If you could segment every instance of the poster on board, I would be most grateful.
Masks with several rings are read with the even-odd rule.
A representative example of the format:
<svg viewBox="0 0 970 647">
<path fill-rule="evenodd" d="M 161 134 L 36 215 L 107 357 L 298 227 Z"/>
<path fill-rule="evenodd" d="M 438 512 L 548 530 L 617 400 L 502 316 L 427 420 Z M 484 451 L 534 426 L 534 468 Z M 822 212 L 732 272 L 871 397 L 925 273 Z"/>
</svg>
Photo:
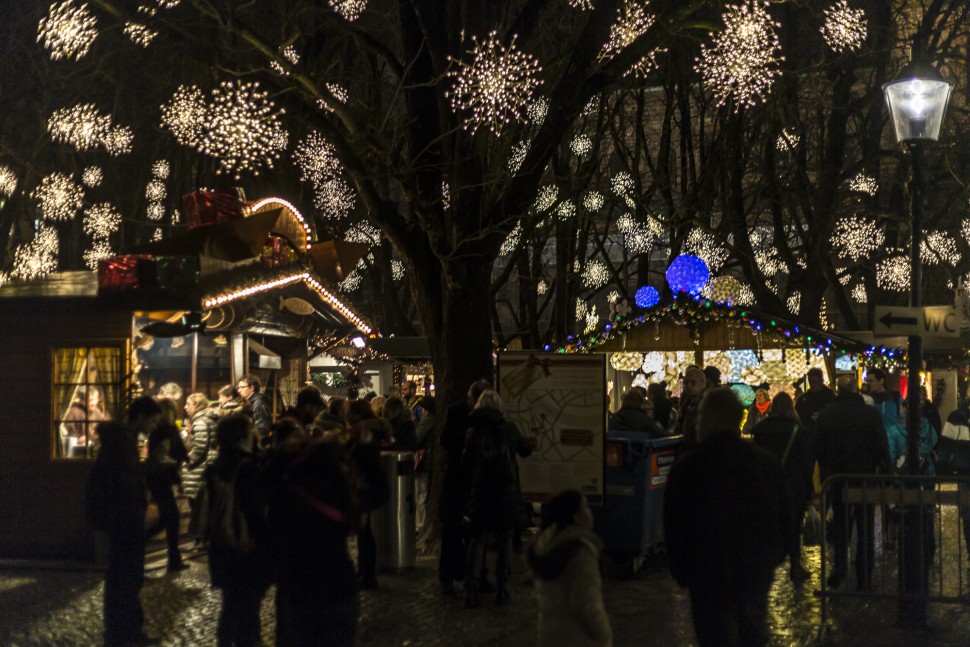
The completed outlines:
<svg viewBox="0 0 970 647">
<path fill-rule="evenodd" d="M 506 418 L 514 423 L 525 437 L 535 440 L 536 447 L 531 456 L 519 460 L 520 483 L 523 495 L 527 501 L 543 501 L 562 489 L 577 489 L 585 494 L 590 503 L 602 503 L 604 488 L 604 455 L 607 408 L 605 396 L 606 355 L 551 355 L 539 353 L 509 351 L 498 354 L 498 386 L 506 411 Z"/>
</svg>

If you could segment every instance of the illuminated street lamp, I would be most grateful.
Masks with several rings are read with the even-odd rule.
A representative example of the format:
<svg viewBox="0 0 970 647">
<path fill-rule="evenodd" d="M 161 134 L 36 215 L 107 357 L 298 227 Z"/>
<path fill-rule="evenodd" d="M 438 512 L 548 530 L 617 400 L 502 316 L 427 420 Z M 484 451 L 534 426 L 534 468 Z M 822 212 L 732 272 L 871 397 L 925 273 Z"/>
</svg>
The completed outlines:
<svg viewBox="0 0 970 647">
<path fill-rule="evenodd" d="M 894 80 L 884 85 L 883 89 L 898 142 L 909 146 L 912 162 L 911 201 L 912 221 L 910 306 L 921 307 L 920 291 L 921 269 L 922 208 L 924 185 L 922 162 L 922 148 L 929 142 L 937 142 L 952 86 L 931 65 L 915 60 L 902 69 Z M 898 612 L 898 621 L 901 626 L 923 628 L 926 624 L 926 607 L 925 594 L 928 588 L 928 575 L 923 561 L 924 544 L 933 538 L 926 536 L 927 523 L 932 534 L 932 525 L 921 506 L 910 506 L 904 511 L 900 542 L 901 600 Z M 909 338 L 907 412 L 907 440 L 906 461 L 908 475 L 918 475 L 920 470 L 920 436 L 921 426 L 920 375 L 922 368 L 922 337 L 914 333 Z"/>
</svg>

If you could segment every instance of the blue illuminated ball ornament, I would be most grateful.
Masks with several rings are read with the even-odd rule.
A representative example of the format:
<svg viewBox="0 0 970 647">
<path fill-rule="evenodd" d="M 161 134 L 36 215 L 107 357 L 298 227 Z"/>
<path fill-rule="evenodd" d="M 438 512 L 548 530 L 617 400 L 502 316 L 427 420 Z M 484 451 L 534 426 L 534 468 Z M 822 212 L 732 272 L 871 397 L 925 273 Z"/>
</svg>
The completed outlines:
<svg viewBox="0 0 970 647">
<path fill-rule="evenodd" d="M 755 402 L 755 390 L 747 384 L 736 383 L 729 386 L 735 394 L 744 407 L 749 407 Z"/>
<path fill-rule="evenodd" d="M 710 278 L 710 272 L 706 263 L 703 259 L 693 255 L 684 254 L 676 257 L 671 263 L 666 272 L 666 279 L 674 293 L 685 292 L 694 295 L 699 294 Z"/>
<path fill-rule="evenodd" d="M 660 297 L 659 292 L 651 286 L 642 286 L 637 291 L 635 295 L 635 302 L 637 306 L 644 309 L 648 309 L 654 307 L 659 303 Z"/>
</svg>

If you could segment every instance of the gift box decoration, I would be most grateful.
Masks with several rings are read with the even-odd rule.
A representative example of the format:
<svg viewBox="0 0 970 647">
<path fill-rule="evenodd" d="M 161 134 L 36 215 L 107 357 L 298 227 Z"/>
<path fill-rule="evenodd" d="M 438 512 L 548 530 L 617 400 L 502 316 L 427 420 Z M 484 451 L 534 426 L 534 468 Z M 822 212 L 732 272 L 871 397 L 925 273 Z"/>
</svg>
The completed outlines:
<svg viewBox="0 0 970 647">
<path fill-rule="evenodd" d="M 227 191 L 196 191 L 182 196 L 183 210 L 187 224 L 190 229 L 211 224 L 223 223 L 242 216 L 242 203 L 236 193 Z"/>
<path fill-rule="evenodd" d="M 277 268 L 293 264 L 299 260 L 299 256 L 288 241 L 281 236 L 271 235 L 267 237 L 261 257 L 261 261 L 265 267 Z"/>
<path fill-rule="evenodd" d="M 176 256 L 158 257 L 147 255 L 115 256 L 99 261 L 98 270 L 98 279 L 99 291 L 108 292 L 118 292 L 140 290 L 173 290 L 193 285 L 198 281 L 199 267 L 198 258 L 194 256 Z"/>
</svg>

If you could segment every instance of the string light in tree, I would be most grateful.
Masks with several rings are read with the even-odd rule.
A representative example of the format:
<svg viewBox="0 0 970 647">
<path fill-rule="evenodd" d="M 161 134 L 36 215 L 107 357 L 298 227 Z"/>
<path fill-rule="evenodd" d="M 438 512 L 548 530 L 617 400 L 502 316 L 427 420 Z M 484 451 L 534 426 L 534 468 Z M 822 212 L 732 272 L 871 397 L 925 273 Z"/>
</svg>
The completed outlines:
<svg viewBox="0 0 970 647">
<path fill-rule="evenodd" d="M 534 57 L 516 48 L 514 35 L 509 46 L 505 47 L 497 38 L 497 32 L 493 31 L 480 43 L 474 35 L 470 63 L 449 58 L 458 66 L 448 71 L 448 76 L 454 79 L 453 90 L 447 94 L 454 112 L 467 114 L 463 126 L 474 134 L 483 125 L 488 127 L 496 136 L 500 136 L 503 127 L 512 121 L 524 121 L 521 107 L 529 105 L 535 92 L 542 82 L 538 77 L 541 68 Z"/>
<path fill-rule="evenodd" d="M 152 170 L 153 177 L 163 180 L 168 178 L 170 174 L 170 166 L 168 161 L 164 160 L 160 160 L 153 163 Z"/>
<path fill-rule="evenodd" d="M 511 150 L 508 162 L 508 168 L 511 174 L 514 175 L 518 173 L 530 147 L 530 142 L 523 141 L 514 145 Z"/>
<path fill-rule="evenodd" d="M 910 270 L 909 259 L 903 255 L 897 255 L 889 258 L 877 264 L 876 269 L 876 277 L 877 285 L 880 289 L 897 292 L 908 292 L 910 285 Z"/>
<path fill-rule="evenodd" d="M 143 48 L 147 48 L 159 33 L 142 24 L 133 22 L 126 22 L 123 32 L 133 43 Z"/>
<path fill-rule="evenodd" d="M 131 153 L 133 145 L 133 133 L 130 128 L 122 126 L 114 126 L 106 135 L 102 143 L 106 151 L 113 156 L 118 156 Z"/>
<path fill-rule="evenodd" d="M 507 256 L 513 253 L 519 246 L 523 232 L 521 222 L 519 222 L 510 232 L 500 248 L 499 253 L 500 256 Z"/>
<path fill-rule="evenodd" d="M 13 266 L 10 273 L 11 277 L 23 280 L 30 280 L 50 274 L 57 269 L 57 257 L 59 249 L 59 242 L 56 230 L 49 226 L 42 226 L 37 238 L 29 243 L 17 247 L 14 252 Z"/>
<path fill-rule="evenodd" d="M 356 205 L 356 192 L 341 178 L 333 178 L 319 184 L 314 190 L 314 204 L 317 211 L 327 218 L 337 220 L 348 216 Z"/>
<path fill-rule="evenodd" d="M 548 292 L 549 286 L 547 282 L 543 279 L 540 279 L 536 286 L 536 290 L 538 295 L 544 295 Z"/>
<path fill-rule="evenodd" d="M 961 226 L 961 230 L 963 237 L 966 242 L 970 243 L 970 218 L 967 218 L 962 221 Z M 0 177 L 2 177 L 2 167 L 0 167 Z"/>
<path fill-rule="evenodd" d="M 875 196 L 878 190 L 878 184 L 875 178 L 864 173 L 860 172 L 849 181 L 849 187 L 852 192 L 864 193 L 870 196 Z"/>
<path fill-rule="evenodd" d="M 180 144 L 187 147 L 195 148 L 199 146 L 205 135 L 206 124 L 209 112 L 203 91 L 196 86 L 183 86 L 177 89 L 168 103 L 161 105 L 161 125 L 169 130 Z"/>
<path fill-rule="evenodd" d="M 605 44 L 600 54 L 601 59 L 610 60 L 631 44 L 639 37 L 646 33 L 655 20 L 655 16 L 646 10 L 648 3 L 643 0 L 626 0 L 620 10 L 616 21 L 611 27 L 609 38 Z"/>
<path fill-rule="evenodd" d="M 854 286 L 851 291 L 851 297 L 858 303 L 863 304 L 867 303 L 867 293 L 864 285 L 860 283 Z"/>
<path fill-rule="evenodd" d="M 699 228 L 695 228 L 689 233 L 685 243 L 685 250 L 689 253 L 702 258 L 710 269 L 714 271 L 718 270 L 729 257 L 729 252 L 726 247 L 712 235 Z"/>
<path fill-rule="evenodd" d="M 154 221 L 161 221 L 164 217 L 165 213 L 165 209 L 163 204 L 156 202 L 151 202 L 146 209 L 146 215 L 149 220 Z"/>
<path fill-rule="evenodd" d="M 548 114 L 550 103 L 549 97 L 539 97 L 529 105 L 527 111 L 528 121 L 536 127 L 541 126 Z"/>
<path fill-rule="evenodd" d="M 172 9 L 180 4 L 181 0 L 155 0 L 158 6 L 163 9 Z"/>
<path fill-rule="evenodd" d="M 158 241 L 163 239 L 163 232 L 161 228 L 156 228 L 152 236 L 152 241 Z"/>
<path fill-rule="evenodd" d="M 778 25 L 771 20 L 764 5 L 756 0 L 747 0 L 744 4 L 726 6 L 724 14 L 725 29 L 713 36 L 713 46 L 702 45 L 701 53 L 696 62 L 696 70 L 703 76 L 706 86 L 710 88 L 719 106 L 726 104 L 729 99 L 734 99 L 733 110 L 737 111 L 743 106 L 753 106 L 764 100 L 771 90 L 775 79 L 780 73 L 780 63 L 785 59 L 780 53 L 780 44 L 775 29 Z"/>
<path fill-rule="evenodd" d="M 157 202 L 164 200 L 166 196 L 167 192 L 164 181 L 158 178 L 150 180 L 146 186 L 146 199 L 150 201 Z"/>
<path fill-rule="evenodd" d="M 352 22 L 358 19 L 366 8 L 366 0 L 328 0 L 331 8 L 349 22 Z"/>
<path fill-rule="evenodd" d="M 570 148 L 574 154 L 580 157 L 584 157 L 592 151 L 592 140 L 587 134 L 577 134 L 570 143 Z"/>
<path fill-rule="evenodd" d="M 604 204 L 604 196 L 600 193 L 594 190 L 595 191 L 590 191 L 584 196 L 583 203 L 585 209 L 591 212 L 595 212 L 601 209 Z"/>
<path fill-rule="evenodd" d="M 108 237 L 119 229 L 122 221 L 122 216 L 119 210 L 110 203 L 104 202 L 93 205 L 84 211 L 82 226 L 84 233 L 95 239 L 104 239 Z"/>
<path fill-rule="evenodd" d="M 86 103 L 55 110 L 48 120 L 47 129 L 51 137 L 52 141 L 71 145 L 79 151 L 87 151 L 103 144 L 111 130 L 112 124 L 112 116 L 102 114 L 94 104 Z"/>
<path fill-rule="evenodd" d="M 45 220 L 56 221 L 68 220 L 73 218 L 82 206 L 83 198 L 83 188 L 66 175 L 59 172 L 55 172 L 43 178 L 40 185 L 32 192 L 31 197 L 39 201 L 41 213 Z"/>
<path fill-rule="evenodd" d="M 342 166 L 337 158 L 335 147 L 319 133 L 312 130 L 308 135 L 297 144 L 293 154 L 296 166 L 301 170 L 301 180 L 311 182 L 316 186 L 339 176 L 342 171 Z"/>
<path fill-rule="evenodd" d="M 843 53 L 847 51 L 856 51 L 861 48 L 867 36 L 867 21 L 865 17 L 865 12 L 861 9 L 856 10 L 849 7 L 847 0 L 840 0 L 824 10 L 825 19 L 820 29 L 820 33 L 828 46 L 837 53 Z"/>
<path fill-rule="evenodd" d="M 587 263 L 582 273 L 583 286 L 594 290 L 602 287 L 608 283 L 611 275 L 608 267 L 604 262 L 597 260 L 593 260 Z"/>
<path fill-rule="evenodd" d="M 590 115 L 598 111 L 600 106 L 600 99 L 599 95 L 595 95 L 588 100 L 588 101 L 581 112 L 581 116 L 585 117 Z"/>
<path fill-rule="evenodd" d="M 0 165 L 0 197 L 5 198 L 9 198 L 15 193 L 18 181 L 16 173 L 9 167 L 5 165 Z"/>
<path fill-rule="evenodd" d="M 786 300 L 786 305 L 788 309 L 792 314 L 797 315 L 799 314 L 801 306 L 801 292 L 796 290 L 790 293 Z"/>
<path fill-rule="evenodd" d="M 281 54 L 284 59 L 294 66 L 299 64 L 300 60 L 299 54 L 293 45 L 288 45 L 283 50 Z M 272 71 L 282 76 L 288 76 L 289 73 L 281 64 L 274 60 L 270 62 L 270 67 Z"/>
<path fill-rule="evenodd" d="M 208 118 L 206 135 L 198 147 L 201 152 L 219 160 L 220 167 L 216 172 L 231 172 L 237 180 L 243 171 L 258 175 L 262 167 L 272 168 L 275 160 L 279 158 L 280 150 L 285 147 L 287 137 L 280 117 L 285 111 L 276 107 L 268 98 L 268 93 L 259 89 L 259 83 L 230 81 L 224 82 L 212 93 L 212 102 Z"/>
<path fill-rule="evenodd" d="M 582 299 L 577 299 L 576 306 L 576 319 L 583 324 L 585 333 L 595 329 L 599 322 L 599 316 L 594 305 L 585 303 Z"/>
<path fill-rule="evenodd" d="M 554 205 L 558 197 L 558 187 L 553 184 L 541 187 L 535 202 L 534 207 L 537 212 L 542 212 L 546 211 Z"/>
<path fill-rule="evenodd" d="M 442 191 L 441 198 L 443 209 L 447 212 L 450 208 L 451 204 L 450 187 L 448 182 L 443 181 L 441 185 Z"/>
<path fill-rule="evenodd" d="M 345 88 L 335 83 L 326 83 L 325 87 L 337 102 L 345 105 L 349 99 L 349 94 Z M 318 105 L 320 108 L 329 112 L 334 112 L 335 110 L 332 104 L 325 99 L 318 99 Z"/>
<path fill-rule="evenodd" d="M 611 179 L 611 188 L 616 195 L 621 197 L 627 195 L 634 187 L 634 182 L 632 176 L 627 171 L 620 171 Z"/>
<path fill-rule="evenodd" d="M 733 304 L 737 306 L 748 307 L 753 306 L 755 302 L 755 298 L 753 290 L 751 286 L 745 283 L 742 283 L 739 288 Z"/>
<path fill-rule="evenodd" d="M 100 260 L 105 260 L 114 255 L 110 242 L 106 240 L 102 239 L 93 241 L 91 248 L 86 249 L 83 253 L 83 260 L 86 266 L 91 270 L 96 270 Z"/>
<path fill-rule="evenodd" d="M 939 263 L 945 263 L 951 266 L 956 266 L 960 261 L 961 257 L 956 240 L 950 233 L 940 230 L 927 231 L 921 243 L 921 255 L 925 263 L 929 265 L 935 265 Z"/>
<path fill-rule="evenodd" d="M 395 281 L 399 281 L 403 279 L 406 272 L 405 267 L 402 261 L 398 260 L 391 260 L 391 269 L 392 279 Z"/>
<path fill-rule="evenodd" d="M 850 216 L 841 218 L 837 221 L 832 233 L 831 244 L 841 258 L 849 259 L 855 262 L 868 257 L 885 244 L 885 234 L 876 224 L 873 220 L 860 216 Z"/>
<path fill-rule="evenodd" d="M 593 0 L 568 0 L 571 7 L 585 11 L 587 10 L 591 10 L 594 8 L 594 4 Z"/>
<path fill-rule="evenodd" d="M 361 274 L 357 271 L 353 271 L 340 282 L 337 287 L 344 292 L 352 292 L 357 290 L 361 286 L 362 280 Z"/>
<path fill-rule="evenodd" d="M 47 16 L 38 22 L 38 40 L 50 52 L 51 60 L 71 59 L 78 60 L 86 55 L 98 34 L 96 18 L 89 12 L 87 3 L 78 4 L 73 0 L 67 0 L 63 2 L 51 4 Z"/>
<path fill-rule="evenodd" d="M 776 149 L 782 152 L 794 152 L 800 142 L 800 138 L 798 134 L 786 128 L 779 135 L 776 140 Z"/>
<path fill-rule="evenodd" d="M 567 222 L 576 216 L 576 206 L 572 201 L 564 200 L 557 207 L 555 212 L 557 219 L 563 222 Z"/>
<path fill-rule="evenodd" d="M 624 73 L 624 77 L 633 76 L 642 79 L 646 79 L 651 73 L 659 68 L 658 55 L 668 52 L 668 48 L 657 48 L 652 50 L 640 58 Z"/>
</svg>

